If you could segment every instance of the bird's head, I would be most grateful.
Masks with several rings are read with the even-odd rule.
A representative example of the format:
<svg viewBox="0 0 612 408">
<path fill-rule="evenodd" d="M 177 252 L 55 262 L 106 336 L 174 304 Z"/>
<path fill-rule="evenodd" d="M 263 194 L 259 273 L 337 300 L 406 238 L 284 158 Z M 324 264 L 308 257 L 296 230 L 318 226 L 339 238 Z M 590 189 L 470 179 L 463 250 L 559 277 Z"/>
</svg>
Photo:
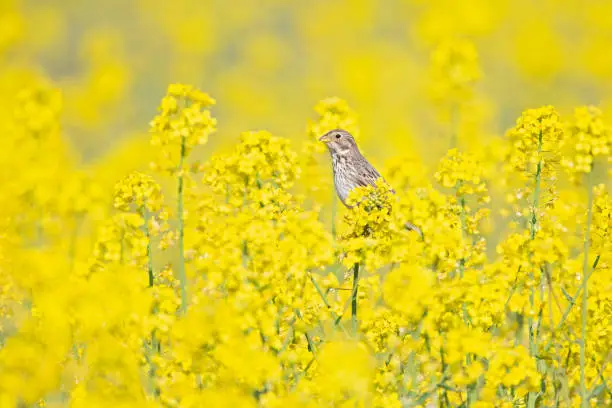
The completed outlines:
<svg viewBox="0 0 612 408">
<path fill-rule="evenodd" d="M 332 155 L 344 155 L 348 154 L 352 152 L 359 152 L 355 141 L 352 135 L 348 131 L 340 129 L 334 129 L 324 134 L 319 140 L 324 143 L 325 143 L 329 150 Z"/>
</svg>

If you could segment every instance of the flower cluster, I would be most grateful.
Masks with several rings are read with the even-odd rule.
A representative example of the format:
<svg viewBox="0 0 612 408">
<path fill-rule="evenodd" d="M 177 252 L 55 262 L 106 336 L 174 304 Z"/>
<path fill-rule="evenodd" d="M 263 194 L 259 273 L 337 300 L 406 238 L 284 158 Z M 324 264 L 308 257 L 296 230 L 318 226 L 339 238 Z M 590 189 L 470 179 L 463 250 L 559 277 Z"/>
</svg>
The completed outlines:
<svg viewBox="0 0 612 408">
<path fill-rule="evenodd" d="M 512 207 L 511 214 L 517 217 L 519 225 L 524 222 L 531 224 L 532 236 L 537 229 L 538 214 L 543 206 L 552 207 L 557 197 L 558 166 L 561 159 L 560 151 L 566 139 L 563 124 L 559 115 L 552 106 L 546 106 L 541 108 L 528 110 L 521 115 L 514 128 L 506 133 L 510 144 L 505 157 L 506 183 L 513 188 L 512 192 L 506 195 L 506 199 Z M 502 214 L 508 215 L 507 211 Z"/>
<path fill-rule="evenodd" d="M 559 150 L 565 139 L 564 127 L 559 115 L 551 105 L 525 111 L 517 121 L 515 127 L 507 133 L 507 137 L 510 142 L 510 148 L 506 158 L 507 166 L 527 178 L 531 178 L 538 170 L 538 165 L 543 178 L 552 178 L 556 174 L 555 167 L 558 163 Z"/>
<path fill-rule="evenodd" d="M 160 210 L 162 203 L 161 187 L 149 176 L 141 173 L 132 173 L 115 186 L 114 203 L 114 207 L 121 211 L 130 211 L 133 207 L 139 211 L 146 209 L 148 212 L 156 212 Z"/>
<path fill-rule="evenodd" d="M 209 95 L 191 86 L 179 84 L 173 84 L 168 87 L 166 96 L 162 99 L 159 109 L 159 114 L 151 122 L 152 144 L 160 147 L 160 158 L 153 164 L 154 168 L 172 173 L 184 171 L 185 159 L 195 146 L 206 144 L 210 135 L 216 130 L 216 120 L 212 117 L 209 108 L 216 102 Z"/>
<path fill-rule="evenodd" d="M 447 153 L 445 157 L 440 163 L 437 171 L 434 176 L 438 182 L 447 188 L 456 188 L 459 196 L 471 195 L 482 196 L 482 201 L 486 203 L 488 200 L 487 193 L 487 189 L 483 179 L 483 172 L 479 164 L 472 156 L 464 154 L 455 149 L 450 149 Z"/>
<path fill-rule="evenodd" d="M 459 219 L 464 245 L 470 250 L 459 261 L 459 273 L 462 274 L 465 267 L 484 263 L 484 251 L 486 243 L 480 232 L 480 224 L 488 217 L 489 209 L 484 207 L 490 200 L 482 168 L 476 159 L 469 154 L 461 153 L 456 149 L 450 149 L 444 158 L 439 162 L 438 171 L 433 175 L 443 187 L 455 189 L 455 201 L 449 202 L 449 211 L 455 214 Z"/>
<path fill-rule="evenodd" d="M 563 154 L 577 127 L 566 127 L 551 107 L 526 111 L 505 139 L 506 162 L 499 176 L 472 154 L 451 148 L 431 172 L 418 161 L 393 160 L 386 174 L 396 190 L 384 179 L 351 191 L 336 234 L 318 197 L 300 194 L 319 182 L 307 179 L 312 163 L 303 163 L 289 140 L 264 131 L 243 132 L 233 149 L 212 153 L 201 165 L 187 165 L 189 154 L 215 127 L 207 109 L 213 101 L 194 87 L 172 85 L 153 124 L 159 167 L 178 180 L 174 205 L 164 201 L 166 186 L 142 171 L 126 171 L 110 189 L 95 170 L 59 163 L 68 150 L 50 159 L 36 150 L 62 140 L 57 115 L 45 127 L 45 134 L 27 131 L 31 113 L 11 117 L 10 127 L 32 143 L 15 179 L 0 177 L 0 183 L 16 200 L 4 200 L 0 249 L 0 402 L 8 406 L 60 403 L 77 406 L 194 407 L 203 405 L 268 407 L 346 405 L 385 407 L 424 405 L 490 407 L 501 406 L 574 405 L 587 400 L 603 406 L 611 402 L 606 389 L 611 372 L 607 363 L 612 345 L 609 334 L 612 282 L 605 272 L 610 266 L 610 198 L 605 186 L 590 187 L 587 196 L 570 184 L 559 183 L 555 164 L 576 156 Z M 320 121 L 307 134 L 308 140 L 331 125 L 355 129 L 354 114 L 343 101 L 334 99 L 317 106 Z M 498 179 L 511 184 L 495 186 L 509 200 L 517 220 L 506 232 L 487 206 L 504 199 L 488 188 Z M 38 156 L 55 169 L 51 178 L 45 171 L 26 171 Z M 406 228 L 407 221 L 420 227 L 422 236 Z M 17 166 L 10 153 L 0 166 Z M 584 133 L 593 136 L 593 124 Z"/>
<path fill-rule="evenodd" d="M 214 181 L 214 186 L 225 192 L 226 185 L 236 185 L 241 187 L 236 191 L 232 192 L 236 197 L 248 192 L 255 187 L 259 189 L 265 186 L 273 186 L 277 188 L 286 189 L 292 187 L 295 181 L 299 176 L 299 168 L 296 167 L 297 155 L 291 148 L 288 140 L 276 137 L 265 131 L 254 131 L 252 132 L 245 132 L 241 135 L 239 144 L 232 155 L 228 157 L 215 157 L 211 160 L 211 164 L 204 169 L 206 181 Z"/>
<path fill-rule="evenodd" d="M 567 124 L 567 139 L 566 144 L 569 151 L 565 153 L 561 165 L 572 175 L 572 180 L 579 181 L 578 175 L 591 172 L 594 164 L 594 160 L 599 157 L 610 159 L 612 150 L 612 130 L 604 122 L 601 110 L 596 107 L 589 106 L 576 108 L 573 120 Z"/>
<path fill-rule="evenodd" d="M 346 251 L 342 262 L 347 266 L 363 262 L 368 270 L 375 270 L 386 264 L 399 260 L 397 254 L 406 251 L 405 245 L 411 246 L 409 239 L 409 233 L 405 228 L 402 214 L 395 208 L 393 191 L 389 185 L 384 179 L 380 178 L 374 186 L 361 187 L 353 190 L 347 199 L 347 204 L 353 208 L 345 215 L 344 222 L 345 231 L 341 232 L 339 239 Z"/>
</svg>

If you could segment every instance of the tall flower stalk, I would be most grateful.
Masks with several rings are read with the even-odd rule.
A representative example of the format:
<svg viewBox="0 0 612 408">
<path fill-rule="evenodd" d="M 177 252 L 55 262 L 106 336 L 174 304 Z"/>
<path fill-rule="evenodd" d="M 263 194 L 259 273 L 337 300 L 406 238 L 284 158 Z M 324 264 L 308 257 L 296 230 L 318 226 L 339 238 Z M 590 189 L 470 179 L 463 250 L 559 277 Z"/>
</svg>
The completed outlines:
<svg viewBox="0 0 612 408">
<path fill-rule="evenodd" d="M 115 185 L 114 204 L 115 208 L 123 212 L 127 215 L 131 214 L 137 219 L 136 223 L 140 228 L 139 234 L 144 241 L 143 246 L 146 251 L 146 261 L 144 258 L 141 265 L 147 272 L 149 288 L 153 286 L 154 280 L 152 242 L 153 236 L 157 235 L 161 232 L 161 228 L 152 228 L 152 225 L 159 225 L 165 221 L 165 212 L 163 211 L 163 198 L 160 187 L 150 176 L 136 172 L 129 175 Z"/>
<path fill-rule="evenodd" d="M 488 216 L 489 210 L 485 206 L 490 200 L 482 169 L 479 162 L 472 155 L 460 152 L 458 149 L 454 148 L 449 150 L 445 156 L 439 163 L 434 178 L 444 187 L 454 190 L 454 197 L 450 207 L 450 212 L 459 219 L 460 227 L 460 238 L 463 248 L 458 255 L 457 266 L 451 276 L 458 276 L 462 279 L 467 268 L 472 268 L 484 262 L 484 240 L 478 229 L 479 223 Z"/>
<path fill-rule="evenodd" d="M 155 281 L 152 238 L 163 231 L 159 226 L 164 223 L 166 218 L 163 209 L 163 198 L 160 187 L 150 176 L 137 172 L 129 175 L 115 185 L 114 205 L 116 209 L 135 215 L 141 225 L 139 233 L 145 241 L 143 245 L 146 249 L 146 260 L 141 261 L 141 265 L 147 272 L 149 288 L 153 288 Z M 157 366 L 154 362 L 154 357 L 158 352 L 160 345 L 154 328 L 150 335 L 150 340 L 143 341 L 146 358 L 149 364 L 148 375 L 151 389 L 157 394 L 155 383 Z M 153 308 L 153 314 L 157 314 L 157 309 Z"/>
<path fill-rule="evenodd" d="M 581 316 L 581 330 L 580 353 L 580 378 L 581 406 L 585 408 L 589 407 L 588 389 L 587 389 L 585 372 L 586 362 L 586 348 L 587 330 L 588 308 L 588 279 L 590 274 L 589 267 L 590 231 L 591 230 L 593 201 L 593 193 L 592 178 L 593 170 L 591 167 L 591 171 L 587 175 L 588 202 L 587 207 L 587 217 L 585 234 L 584 239 L 584 252 L 582 280 L 582 293 Z"/>
<path fill-rule="evenodd" d="M 538 226 L 538 212 L 540 197 L 541 181 L 543 160 L 541 156 L 542 152 L 543 136 L 541 128 L 538 134 L 537 151 L 538 162 L 536 166 L 536 170 L 534 178 L 535 182 L 529 222 L 530 226 L 530 238 L 532 242 L 535 239 Z M 536 353 L 536 335 L 532 313 L 531 312 L 528 320 L 529 332 L 530 353 L 533 357 Z M 533 310 L 535 302 L 535 279 L 534 266 L 532 265 L 530 276 L 531 283 L 530 292 L 530 306 Z"/>
<path fill-rule="evenodd" d="M 177 206 L 178 228 L 178 246 L 179 256 L 178 275 L 180 284 L 181 302 L 181 312 L 184 313 L 187 308 L 187 282 L 185 262 L 184 233 L 184 175 L 183 168 L 185 157 L 185 137 L 181 135 L 180 158 L 177 174 L 178 181 L 177 186 Z"/>
<path fill-rule="evenodd" d="M 180 313 L 185 313 L 188 306 L 188 281 L 186 269 L 184 237 L 185 233 L 185 213 L 184 202 L 185 188 L 189 175 L 187 159 L 194 147 L 206 144 L 210 135 L 216 130 L 216 120 L 212 117 L 209 108 L 216 102 L 209 95 L 191 86 L 175 84 L 169 86 L 166 96 L 162 99 L 159 109 L 159 114 L 151 121 L 152 144 L 160 146 L 160 153 L 157 161 L 153 163 L 153 168 L 177 177 L 178 252 L 178 275 L 180 284 L 181 300 Z"/>
<path fill-rule="evenodd" d="M 554 258 L 544 258 L 534 253 L 534 249 L 539 245 L 539 240 L 546 240 L 547 234 L 541 231 L 544 215 L 540 213 L 542 191 L 545 189 L 554 195 L 554 186 L 557 176 L 556 164 L 559 160 L 560 149 L 564 140 L 563 127 L 558 114 L 551 105 L 540 108 L 528 110 L 517 120 L 517 124 L 508 134 L 511 144 L 506 159 L 506 168 L 514 173 L 515 177 L 524 184 L 517 186 L 515 195 L 509 196 L 514 208 L 512 213 L 525 216 L 528 227 L 528 235 L 514 234 L 512 238 L 523 242 L 525 250 L 518 264 L 517 279 L 522 269 L 529 270 L 528 275 L 524 278 L 529 291 L 527 319 L 529 340 L 529 356 L 535 359 L 539 352 L 538 347 L 542 318 L 541 310 L 536 324 L 535 314 L 538 307 L 536 303 L 536 284 L 541 288 L 539 303 L 543 302 L 544 296 L 542 283 L 544 279 L 542 275 L 546 266 Z M 537 400 L 537 392 L 533 389 L 527 393 L 527 406 L 534 407 Z M 520 308 L 519 326 L 524 318 L 524 309 Z M 540 360 L 537 365 L 538 372 L 542 374 L 543 366 Z M 522 330 L 518 329 L 517 340 Z"/>
<path fill-rule="evenodd" d="M 589 253 L 591 249 L 591 241 L 594 199 L 593 171 L 595 162 L 598 157 L 610 157 L 612 146 L 612 130 L 604 122 L 601 110 L 592 106 L 584 106 L 575 109 L 573 120 L 566 125 L 571 138 L 561 163 L 569 174 L 572 181 L 580 184 L 584 176 L 588 192 L 587 215 L 583 249 L 583 268 L 580 287 L 582 291 L 581 312 L 580 368 L 580 387 L 581 407 L 589 407 L 589 393 L 586 376 L 587 366 L 586 355 L 588 308 L 588 283 L 591 272 L 589 264 Z M 608 230 L 599 231 L 594 235 L 604 242 L 609 239 L 607 236 Z M 598 255 L 592 269 L 594 269 L 599 259 Z M 604 220 L 601 225 L 607 225 Z"/>
</svg>

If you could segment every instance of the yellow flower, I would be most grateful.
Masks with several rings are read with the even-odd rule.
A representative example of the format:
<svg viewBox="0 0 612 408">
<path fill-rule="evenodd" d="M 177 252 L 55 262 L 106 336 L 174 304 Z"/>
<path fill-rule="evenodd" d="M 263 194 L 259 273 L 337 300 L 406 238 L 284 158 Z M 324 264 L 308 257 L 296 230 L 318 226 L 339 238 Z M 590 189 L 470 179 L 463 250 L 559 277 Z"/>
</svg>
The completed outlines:
<svg viewBox="0 0 612 408">
<path fill-rule="evenodd" d="M 340 401 L 346 399 L 360 405 L 365 403 L 370 397 L 374 365 L 373 359 L 363 344 L 349 341 L 334 341 L 325 345 L 319 357 L 317 370 L 321 375 L 316 379 L 321 395 L 329 401 Z"/>
<path fill-rule="evenodd" d="M 417 265 L 403 265 L 388 273 L 384 280 L 383 289 L 384 301 L 390 307 L 414 320 L 419 320 L 427 308 L 433 288 L 434 280 L 433 272 Z"/>
<path fill-rule="evenodd" d="M 190 85 L 174 84 L 169 86 L 167 94 L 162 100 L 159 109 L 159 114 L 150 123 L 152 136 L 151 143 L 160 147 L 159 159 L 151 165 L 156 169 L 174 174 L 182 174 L 186 168 L 185 160 L 195 146 L 206 144 L 210 135 L 216 131 L 216 120 L 212 117 L 209 108 L 216 102 L 211 97 Z"/>
<path fill-rule="evenodd" d="M 241 133 L 239 141 L 193 163 L 191 159 L 217 126 L 209 111 L 213 99 L 191 86 L 171 84 L 152 125 L 154 148 L 161 156 L 156 165 L 176 180 L 156 180 L 138 170 L 147 154 L 138 143 L 99 159 L 92 172 L 85 151 L 82 165 L 61 134 L 60 119 L 65 121 L 77 148 L 82 148 L 73 113 L 61 119 L 62 98 L 54 86 L 38 78 L 0 71 L 0 129 L 5 138 L 0 154 L 0 322 L 0 406 L 69 404 L 77 407 L 230 406 L 391 406 L 440 404 L 454 406 L 579 405 L 582 372 L 594 407 L 611 405 L 603 381 L 612 374 L 609 364 L 612 282 L 610 275 L 610 198 L 603 184 L 594 188 L 587 271 L 589 279 L 586 310 L 582 310 L 585 193 L 575 186 L 558 183 L 558 165 L 595 163 L 594 177 L 607 173 L 608 131 L 598 110 L 581 107 L 566 125 L 551 106 L 524 112 L 501 146 L 475 146 L 448 150 L 431 173 L 416 152 L 392 158 L 389 174 L 396 194 L 385 181 L 353 191 L 350 209 L 341 209 L 338 234 L 326 208 L 330 195 L 319 197 L 311 191 L 326 191 L 315 154 L 314 137 L 334 126 L 357 130 L 356 114 L 340 97 L 322 100 L 307 133 L 313 145 L 297 151 L 289 140 L 262 130 Z M 441 76 L 439 101 L 459 105 L 462 116 L 469 108 L 479 65 L 473 44 L 467 41 L 439 42 L 440 38 L 460 38 L 454 29 L 488 27 L 474 20 L 441 30 L 433 62 Z M 108 39 L 94 39 L 87 61 L 102 59 L 103 66 L 93 68 L 94 114 L 115 95 L 126 77 L 125 67 L 114 65 Z M 368 85 L 371 113 L 389 120 L 382 135 L 402 140 L 410 129 L 393 123 L 403 110 L 400 86 L 392 107 Z M 338 57 L 329 72 L 350 62 L 356 67 L 343 81 L 375 72 L 370 60 Z M 180 201 L 178 218 L 165 207 L 161 187 L 180 179 Z M 490 218 L 488 204 L 508 196 L 513 220 Z M 440 10 L 449 4 L 424 5 L 429 30 L 437 31 L 433 20 L 451 22 Z M 389 69 L 389 78 L 373 78 L 367 84 L 407 76 L 404 65 L 391 65 L 379 58 Z M 358 290 L 353 308 L 352 280 L 355 263 L 359 264 Z M 260 119 L 273 92 L 268 92 L 254 109 Z M 405 221 L 412 221 L 424 230 L 423 238 L 406 230 Z M 375 51 L 389 60 L 398 52 L 392 48 Z M 186 35 L 198 25 L 189 20 L 179 35 Z M 224 86 L 243 76 L 239 65 Z M 585 343 L 586 361 L 579 360 L 581 341 Z M 198 7 L 179 8 L 185 18 Z M 581 339 L 582 313 L 586 314 L 585 337 Z M 67 92 L 65 102 L 73 107 L 76 98 Z M 108 90 L 97 89 L 109 73 Z M 370 135 L 378 125 L 365 121 Z M 474 19 L 484 14 L 479 1 Z M 363 91 L 351 86 L 358 101 Z M 180 233 L 169 228 L 180 220 Z M 14 82 L 27 82 L 24 92 Z M 227 126 L 240 125 L 234 117 Z"/>
<path fill-rule="evenodd" d="M 537 171 L 537 164 L 541 163 L 540 171 L 544 179 L 554 177 L 555 171 L 554 165 L 558 160 L 559 152 L 565 140 L 564 128 L 559 115 L 551 105 L 525 111 L 517 121 L 516 126 L 507 133 L 507 137 L 510 143 L 510 148 L 506 158 L 507 167 L 517 172 L 523 179 L 532 177 Z"/>
<path fill-rule="evenodd" d="M 133 205 L 138 212 L 145 210 L 154 213 L 161 209 L 163 199 L 160 186 L 150 176 L 136 172 L 129 175 L 115 186 L 114 203 L 115 208 L 122 211 L 130 211 Z"/>
<path fill-rule="evenodd" d="M 568 135 L 566 144 L 567 148 L 561 163 L 564 168 L 568 171 L 573 181 L 579 181 L 578 175 L 591 172 L 595 161 L 597 157 L 609 158 L 611 154 L 612 144 L 612 129 L 604 122 L 601 110 L 592 106 L 575 108 L 573 121 L 566 125 Z"/>
</svg>

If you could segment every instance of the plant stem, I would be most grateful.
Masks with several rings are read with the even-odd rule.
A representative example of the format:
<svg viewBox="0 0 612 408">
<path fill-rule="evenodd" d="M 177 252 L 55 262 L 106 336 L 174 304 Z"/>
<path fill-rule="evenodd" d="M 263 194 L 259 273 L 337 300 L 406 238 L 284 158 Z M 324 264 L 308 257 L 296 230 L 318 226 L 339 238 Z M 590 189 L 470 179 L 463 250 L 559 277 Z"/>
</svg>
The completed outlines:
<svg viewBox="0 0 612 408">
<path fill-rule="evenodd" d="M 538 221 L 537 214 L 537 210 L 539 206 L 539 200 L 541 185 L 542 161 L 541 157 L 543 141 L 543 134 L 541 129 L 538 136 L 538 148 L 537 146 L 538 161 L 536 169 L 535 181 L 535 185 L 532 204 L 530 224 L 530 238 L 532 242 L 535 239 Z M 528 321 L 529 339 L 529 348 L 530 356 L 534 357 L 537 351 L 536 348 L 536 334 L 534 330 L 534 321 L 532 315 L 533 310 L 530 310 Z M 535 280 L 534 267 L 532 264 L 530 275 L 530 297 L 529 295 L 530 307 L 533 309 L 535 302 Z M 536 397 L 535 393 L 529 391 L 528 398 L 528 406 L 534 406 Z M 531 259 L 531 254 L 529 256 Z"/>
<path fill-rule="evenodd" d="M 152 250 L 151 235 L 149 227 L 149 221 L 151 217 L 147 209 L 142 207 L 140 210 L 140 214 L 143 218 L 144 222 L 143 228 L 147 241 L 147 266 L 149 287 L 154 287 L 154 280 L 153 261 Z M 151 388 L 155 396 L 159 395 L 158 389 L 155 385 L 156 371 L 156 366 L 153 360 L 153 356 L 158 352 L 159 346 L 159 342 L 155 335 L 155 328 L 151 334 L 151 346 L 149 347 L 145 345 L 145 349 L 150 366 L 149 371 L 149 379 Z M 156 308 L 153 309 L 153 314 L 156 314 Z"/>
<path fill-rule="evenodd" d="M 446 372 L 447 366 L 444 355 L 444 349 L 442 345 L 439 350 L 440 355 L 440 359 L 442 367 L 442 374 L 444 378 L 446 376 Z M 442 389 L 442 393 L 441 398 L 445 403 L 445 404 L 440 403 L 440 406 L 444 406 L 448 407 L 450 406 L 450 402 L 448 396 L 447 389 L 443 387 L 439 387 Z M 440 381 L 441 384 L 444 381 Z"/>
<path fill-rule="evenodd" d="M 314 278 L 311 273 L 309 273 L 310 279 L 325 305 L 328 309 L 334 321 L 334 327 L 338 327 L 342 330 L 344 334 L 349 335 L 344 326 L 340 322 L 342 318 L 342 315 L 338 316 L 333 310 L 332 307 L 327 299 L 326 295 L 321 289 Z"/>
<path fill-rule="evenodd" d="M 535 179 L 535 186 L 532 205 L 531 217 L 530 224 L 531 222 L 530 235 L 532 241 L 535 237 L 536 233 L 537 221 L 537 216 L 536 212 L 539 205 L 539 199 L 541 184 L 542 160 L 540 157 L 537 165 Z M 543 135 L 541 129 L 538 138 L 538 156 L 540 156 L 542 151 L 542 145 Z"/>
<path fill-rule="evenodd" d="M 152 250 L 151 240 L 151 236 L 148 224 L 150 216 L 146 208 L 141 211 L 144 221 L 144 231 L 147 241 L 147 261 L 148 277 L 149 287 L 152 287 L 154 283 L 153 265 Z"/>
<path fill-rule="evenodd" d="M 457 185 L 456 192 L 456 196 L 460 204 L 460 219 L 461 223 L 462 239 L 467 241 L 469 237 L 467 226 L 467 222 L 466 201 L 465 196 L 457 194 L 463 183 L 463 180 L 459 180 Z M 462 302 L 463 320 L 466 325 L 471 325 L 471 322 L 465 301 Z M 465 270 L 465 266 L 467 259 L 463 256 L 459 261 L 459 278 L 463 279 L 464 274 Z M 469 401 L 468 404 L 469 407 Z"/>
<path fill-rule="evenodd" d="M 553 360 L 557 362 L 558 367 L 561 367 L 561 358 L 560 354 L 559 345 L 555 340 L 555 328 L 553 308 L 553 296 L 552 279 L 550 270 L 547 271 L 548 281 L 548 304 L 549 308 L 548 313 L 549 313 L 550 337 L 552 341 L 555 341 L 555 351 Z M 558 407 L 560 398 L 559 392 L 561 388 L 556 385 L 556 380 L 562 370 L 552 367 L 552 377 L 554 385 L 554 398 L 556 402 L 556 406 Z"/>
<path fill-rule="evenodd" d="M 186 276 L 185 264 L 184 243 L 184 183 L 183 166 L 186 153 L 185 137 L 181 135 L 181 141 L 180 160 L 178 168 L 178 189 L 177 206 L 178 228 L 179 270 L 179 276 L 181 296 L 181 303 L 180 312 L 185 314 L 187 307 L 187 299 Z"/>
<path fill-rule="evenodd" d="M 593 166 L 591 166 L 591 170 L 587 175 L 588 201 L 586 230 L 584 240 L 584 258 L 583 263 L 582 286 L 581 331 L 580 354 L 580 380 L 581 402 L 581 406 L 585 408 L 589 407 L 585 374 L 586 358 L 586 334 L 588 311 L 588 280 L 589 264 L 588 257 L 590 246 L 590 230 L 592 219 L 593 193 L 592 182 Z"/>
<path fill-rule="evenodd" d="M 463 180 L 459 180 L 456 191 L 456 195 L 458 200 L 460 204 L 460 219 L 461 223 L 462 239 L 467 240 L 468 236 L 467 227 L 467 222 L 466 205 L 465 196 L 457 194 L 463 183 Z M 460 278 L 463 278 L 465 267 L 466 259 L 462 257 L 459 261 L 459 274 Z"/>
<path fill-rule="evenodd" d="M 576 302 L 576 300 L 580 295 L 582 291 L 583 287 L 581 285 L 577 290 L 573 297 L 571 297 L 570 303 L 566 309 L 560 321 L 557 325 L 555 329 L 557 331 L 561 329 Z M 591 272 L 587 275 L 585 279 L 589 279 L 594 272 L 597 267 L 600 257 L 598 254 L 591 268 Z"/>
<path fill-rule="evenodd" d="M 353 329 L 356 336 L 357 333 L 357 303 L 358 291 L 359 269 L 359 263 L 355 263 L 353 267 L 353 283 L 351 307 L 351 313 L 353 325 Z"/>
<path fill-rule="evenodd" d="M 537 209 L 539 205 L 539 199 L 541 183 L 542 160 L 540 158 L 537 164 L 535 179 L 535 185 L 532 204 L 530 227 L 530 237 L 533 242 L 537 231 L 537 225 L 538 221 L 537 216 Z M 530 316 L 529 321 L 530 347 L 530 351 L 533 355 L 535 351 L 533 348 L 533 318 Z M 542 140 L 543 136 L 541 130 L 538 137 L 538 157 L 541 153 L 542 149 Z M 534 304 L 535 290 L 532 283 L 530 298 L 530 304 L 532 308 Z M 532 265 L 532 269 L 530 277 L 533 281 L 535 278 Z"/>
</svg>

